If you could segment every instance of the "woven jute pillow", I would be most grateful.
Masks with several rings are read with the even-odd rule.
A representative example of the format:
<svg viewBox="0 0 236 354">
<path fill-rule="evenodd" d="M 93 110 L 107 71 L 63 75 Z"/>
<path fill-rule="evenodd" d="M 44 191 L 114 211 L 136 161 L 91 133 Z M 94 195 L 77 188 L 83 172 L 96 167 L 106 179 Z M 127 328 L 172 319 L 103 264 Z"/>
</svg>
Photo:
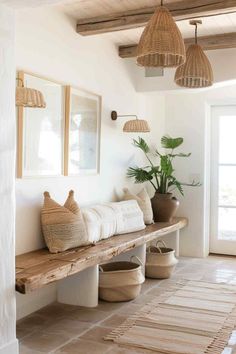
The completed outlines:
<svg viewBox="0 0 236 354">
<path fill-rule="evenodd" d="M 150 198 L 145 188 L 144 188 L 136 195 L 130 192 L 128 188 L 124 188 L 123 191 L 124 191 L 124 195 L 123 200 L 135 200 L 137 201 L 139 206 L 143 213 L 144 221 L 146 225 L 154 223 L 153 222 L 153 212 Z"/>
<path fill-rule="evenodd" d="M 41 221 L 43 233 L 46 244 L 48 248 L 51 253 L 55 253 L 62 252 L 71 248 L 77 247 L 89 244 L 86 229 L 83 218 L 82 214 L 78 205 L 74 199 L 74 192 L 70 191 L 67 199 L 63 207 L 53 200 L 48 192 L 44 192 L 44 203 L 43 207 L 41 211 Z"/>
</svg>

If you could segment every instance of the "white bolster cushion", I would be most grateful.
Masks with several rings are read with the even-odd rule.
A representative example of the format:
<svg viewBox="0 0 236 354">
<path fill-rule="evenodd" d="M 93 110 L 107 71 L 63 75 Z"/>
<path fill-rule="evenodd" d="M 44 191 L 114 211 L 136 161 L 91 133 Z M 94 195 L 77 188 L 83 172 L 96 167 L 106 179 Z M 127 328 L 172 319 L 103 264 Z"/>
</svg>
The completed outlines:
<svg viewBox="0 0 236 354">
<path fill-rule="evenodd" d="M 114 203 L 109 203 L 109 204 L 115 212 L 117 217 L 117 226 L 115 235 L 116 234 L 120 234 L 129 233 L 144 229 L 145 227 L 143 216 L 143 213 L 140 208 L 136 200 L 128 200 L 130 201 L 125 201 Z"/>
</svg>

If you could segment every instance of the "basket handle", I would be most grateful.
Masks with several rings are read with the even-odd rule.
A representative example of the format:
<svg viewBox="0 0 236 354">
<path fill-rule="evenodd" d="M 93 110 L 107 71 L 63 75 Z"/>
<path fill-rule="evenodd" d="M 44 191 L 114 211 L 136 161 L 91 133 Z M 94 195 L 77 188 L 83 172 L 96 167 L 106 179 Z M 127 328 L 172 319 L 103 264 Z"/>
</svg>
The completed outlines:
<svg viewBox="0 0 236 354">
<path fill-rule="evenodd" d="M 167 248 L 166 243 L 162 240 L 157 240 L 156 245 L 156 247 L 158 247 L 158 243 L 163 244 L 161 245 L 165 247 L 163 248 Z"/>
<path fill-rule="evenodd" d="M 151 253 L 151 249 L 152 247 L 157 248 L 160 253 L 162 253 L 161 249 L 157 246 L 159 245 L 154 246 L 150 245 L 147 249 L 147 252 L 150 253 Z"/>
<path fill-rule="evenodd" d="M 141 260 L 138 256 L 134 255 L 133 254 L 130 258 L 131 263 L 133 258 L 134 259 L 138 260 L 139 264 L 142 266 L 144 266 L 143 262 Z"/>
</svg>

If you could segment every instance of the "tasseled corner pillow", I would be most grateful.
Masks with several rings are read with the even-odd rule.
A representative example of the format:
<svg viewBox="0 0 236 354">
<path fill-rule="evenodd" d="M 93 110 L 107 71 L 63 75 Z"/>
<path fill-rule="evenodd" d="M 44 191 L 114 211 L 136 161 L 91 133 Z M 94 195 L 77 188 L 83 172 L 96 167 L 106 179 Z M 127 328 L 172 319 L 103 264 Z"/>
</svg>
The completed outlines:
<svg viewBox="0 0 236 354">
<path fill-rule="evenodd" d="M 146 225 L 154 223 L 153 222 L 153 212 L 150 198 L 145 188 L 144 188 L 136 195 L 130 192 L 129 189 L 125 188 L 122 190 L 124 191 L 124 195 L 123 200 L 135 200 L 137 201 L 139 206 L 143 213 L 144 221 Z"/>
<path fill-rule="evenodd" d="M 55 253 L 62 252 L 71 248 L 77 247 L 89 244 L 86 229 L 83 218 L 82 214 L 78 205 L 74 199 L 74 192 L 70 191 L 67 199 L 63 207 L 53 200 L 48 192 L 44 192 L 44 203 L 43 207 L 41 211 L 41 221 L 43 233 L 46 244 L 48 248 L 51 253 Z"/>
</svg>

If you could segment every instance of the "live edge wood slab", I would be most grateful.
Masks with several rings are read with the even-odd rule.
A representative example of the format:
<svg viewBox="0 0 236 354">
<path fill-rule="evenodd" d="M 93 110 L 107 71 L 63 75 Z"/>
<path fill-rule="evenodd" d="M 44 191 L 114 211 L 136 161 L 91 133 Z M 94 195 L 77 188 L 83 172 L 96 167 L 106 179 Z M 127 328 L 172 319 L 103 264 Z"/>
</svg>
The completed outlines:
<svg viewBox="0 0 236 354">
<path fill-rule="evenodd" d="M 46 249 L 42 249 L 17 256 L 16 259 L 16 290 L 23 294 L 27 294 L 46 285 L 82 271 L 92 266 L 103 263 L 122 253 L 126 252 L 134 248 L 142 245 L 157 238 L 184 228 L 188 223 L 188 219 L 183 218 L 176 218 L 170 223 L 157 223 L 148 226 L 143 230 L 137 232 L 115 236 L 101 241 L 94 245 L 72 249 L 59 254 L 52 254 Z"/>
</svg>

